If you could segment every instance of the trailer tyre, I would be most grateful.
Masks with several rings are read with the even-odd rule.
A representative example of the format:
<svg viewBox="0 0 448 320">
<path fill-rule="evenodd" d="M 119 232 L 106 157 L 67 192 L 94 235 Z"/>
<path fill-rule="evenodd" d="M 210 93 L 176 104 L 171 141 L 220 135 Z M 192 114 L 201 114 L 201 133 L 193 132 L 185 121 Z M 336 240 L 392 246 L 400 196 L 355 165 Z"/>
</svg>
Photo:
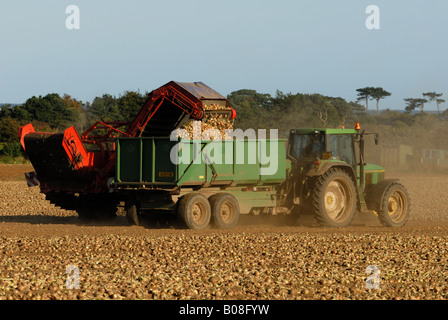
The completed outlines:
<svg viewBox="0 0 448 320">
<path fill-rule="evenodd" d="M 331 227 L 344 227 L 350 225 L 351 222 L 355 215 L 357 199 L 355 186 L 353 180 L 346 172 L 339 169 L 330 169 L 317 179 L 313 193 L 312 203 L 313 213 L 317 221 L 321 225 Z"/>
<path fill-rule="evenodd" d="M 140 225 L 139 219 L 138 215 L 140 210 L 139 209 L 139 204 L 135 201 L 131 201 L 133 202 L 126 202 L 125 206 L 126 214 L 127 219 L 130 225 L 136 225 L 136 226 Z"/>
<path fill-rule="evenodd" d="M 378 217 L 381 223 L 386 226 L 393 227 L 400 227 L 404 225 L 409 218 L 410 206 L 409 196 L 407 191 L 404 186 L 399 183 L 392 183 L 386 190 L 383 196 L 382 201 L 382 210 L 378 211 Z"/>
<path fill-rule="evenodd" d="M 210 204 L 207 198 L 203 195 L 199 193 L 190 193 L 180 198 L 177 206 L 178 214 L 182 221 L 189 229 L 193 229 L 197 230 L 206 228 L 211 220 L 211 211 Z"/>
<path fill-rule="evenodd" d="M 238 202 L 234 196 L 230 194 L 226 193 L 219 193 L 212 195 L 209 199 L 213 224 L 218 228 L 223 229 L 230 229 L 234 228 L 237 224 L 239 220 L 240 211 Z"/>
</svg>

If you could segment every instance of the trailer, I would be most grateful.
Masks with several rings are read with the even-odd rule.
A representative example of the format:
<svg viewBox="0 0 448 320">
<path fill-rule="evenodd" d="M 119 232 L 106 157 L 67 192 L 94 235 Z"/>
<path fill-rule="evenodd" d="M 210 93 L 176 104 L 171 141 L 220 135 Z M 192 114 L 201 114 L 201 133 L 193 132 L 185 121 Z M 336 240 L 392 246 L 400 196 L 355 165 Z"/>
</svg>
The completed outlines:
<svg viewBox="0 0 448 320">
<path fill-rule="evenodd" d="M 145 213 L 164 212 L 178 215 L 188 228 L 199 229 L 206 227 L 210 222 L 220 228 L 232 228 L 237 224 L 240 214 L 253 214 L 265 210 L 278 210 L 276 195 L 276 187 L 286 180 L 290 162 L 286 160 L 287 139 L 273 140 L 236 139 L 219 141 L 207 140 L 181 140 L 173 141 L 169 138 L 153 137 L 147 138 L 117 138 L 116 176 L 111 185 L 126 202 L 127 217 L 132 224 L 139 224 L 139 216 Z M 267 160 L 268 149 L 270 154 L 275 153 L 275 159 L 281 159 L 269 164 Z M 264 175 L 262 170 L 268 166 L 275 166 L 272 174 Z M 177 196 L 178 200 L 173 202 L 173 196 Z"/>
</svg>

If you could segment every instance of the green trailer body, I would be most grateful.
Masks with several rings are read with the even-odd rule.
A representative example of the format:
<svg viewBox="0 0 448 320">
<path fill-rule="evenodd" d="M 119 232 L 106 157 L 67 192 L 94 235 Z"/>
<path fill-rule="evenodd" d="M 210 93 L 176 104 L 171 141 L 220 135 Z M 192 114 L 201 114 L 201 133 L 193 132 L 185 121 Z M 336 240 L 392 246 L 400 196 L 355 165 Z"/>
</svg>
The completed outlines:
<svg viewBox="0 0 448 320">
<path fill-rule="evenodd" d="M 285 181 L 290 165 L 286 155 L 287 139 L 272 140 L 240 139 L 219 141 L 201 140 L 186 140 L 172 141 L 168 138 L 160 137 L 145 137 L 141 138 L 119 138 L 116 142 L 116 176 L 113 185 L 126 193 L 138 191 L 142 210 L 173 209 L 176 203 L 167 203 L 162 196 L 159 200 L 160 191 L 171 192 L 178 190 L 199 190 L 205 194 L 210 195 L 218 191 L 232 194 L 239 201 L 240 214 L 247 214 L 263 208 L 271 208 L 276 206 L 275 187 Z"/>
<path fill-rule="evenodd" d="M 123 138 L 117 139 L 116 148 L 116 172 L 115 185 L 120 187 L 129 186 L 151 189 L 166 189 L 186 187 L 235 186 L 264 186 L 282 183 L 286 178 L 287 161 L 286 156 L 286 140 L 231 140 L 227 141 L 189 140 L 172 141 L 168 138 L 152 137 L 154 138 Z M 271 172 L 263 175 L 263 169 Z"/>
</svg>

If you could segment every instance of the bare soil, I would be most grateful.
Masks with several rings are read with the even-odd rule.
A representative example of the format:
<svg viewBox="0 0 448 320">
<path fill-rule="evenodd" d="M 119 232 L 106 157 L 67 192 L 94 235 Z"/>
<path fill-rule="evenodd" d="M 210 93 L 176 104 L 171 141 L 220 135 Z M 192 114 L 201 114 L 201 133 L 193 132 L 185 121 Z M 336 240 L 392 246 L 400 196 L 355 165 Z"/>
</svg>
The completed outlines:
<svg viewBox="0 0 448 320">
<path fill-rule="evenodd" d="M 309 217 L 302 217 L 293 224 L 286 225 L 280 217 L 244 217 L 235 229 L 227 231 L 210 228 L 202 231 L 185 230 L 173 219 L 162 219 L 156 225 L 130 226 L 123 215 L 108 223 L 81 223 L 76 212 L 63 210 L 49 204 L 36 187 L 28 189 L 23 174 L 34 169 L 29 165 L 0 165 L 0 299 L 152 299 L 156 300 L 175 299 L 283 299 L 287 300 L 304 299 L 448 299 L 448 199 L 446 195 L 448 176 L 441 174 L 391 174 L 387 176 L 399 178 L 409 191 L 411 202 L 411 218 L 405 227 L 394 229 L 381 226 L 375 216 L 358 216 L 351 227 L 339 229 L 317 227 Z M 370 264 L 379 268 L 379 289 L 366 288 L 366 269 Z M 67 289 L 66 282 L 70 277 L 66 272 L 68 266 L 75 266 L 79 273 L 79 288 Z"/>
</svg>

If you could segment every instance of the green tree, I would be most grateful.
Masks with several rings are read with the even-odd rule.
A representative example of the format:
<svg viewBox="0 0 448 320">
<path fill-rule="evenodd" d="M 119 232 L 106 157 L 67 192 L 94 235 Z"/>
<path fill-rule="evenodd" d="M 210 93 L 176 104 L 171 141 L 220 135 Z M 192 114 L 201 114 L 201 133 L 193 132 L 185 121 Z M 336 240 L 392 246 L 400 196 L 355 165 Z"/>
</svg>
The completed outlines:
<svg viewBox="0 0 448 320">
<path fill-rule="evenodd" d="M 382 113 L 380 117 L 376 117 L 378 121 L 378 123 L 382 125 L 395 126 L 397 122 L 398 123 L 401 123 L 406 126 L 410 126 L 413 124 L 414 120 L 412 116 L 409 112 L 394 111 L 389 109 L 387 109 Z"/>
<path fill-rule="evenodd" d="M 424 104 L 428 102 L 428 100 L 421 98 L 407 98 L 403 100 L 405 100 L 407 104 L 405 108 L 406 111 L 410 112 L 418 108 L 423 114 Z"/>
<path fill-rule="evenodd" d="M 235 126 L 243 129 L 252 128 L 256 129 L 261 127 L 265 122 L 272 106 L 272 97 L 268 94 L 262 94 L 250 89 L 242 89 L 231 93 L 227 97 L 232 107 L 236 110 L 237 116 L 235 120 Z"/>
<path fill-rule="evenodd" d="M 295 105 L 297 105 L 297 99 L 296 101 L 297 96 L 290 93 L 286 93 L 286 94 L 279 90 L 277 90 L 275 96 L 270 99 L 268 107 L 271 109 L 274 109 L 281 112 L 285 112 L 289 109 Z"/>
<path fill-rule="evenodd" d="M 379 102 L 382 98 L 383 99 L 388 96 L 391 96 L 391 93 L 385 90 L 381 87 L 377 87 L 372 90 L 371 89 L 370 95 L 373 100 L 376 100 L 377 104 L 377 115 L 379 115 Z"/>
<path fill-rule="evenodd" d="M 20 120 L 33 121 L 39 121 L 48 123 L 53 128 L 65 129 L 68 126 L 74 123 L 77 119 L 78 114 L 76 110 L 67 106 L 65 100 L 55 93 L 54 93 L 43 96 L 29 98 L 25 103 L 24 106 L 26 118 Z"/>
<path fill-rule="evenodd" d="M 0 118 L 9 117 L 11 116 L 11 110 L 12 106 L 9 104 L 5 104 L 0 106 Z"/>
<path fill-rule="evenodd" d="M 354 116 L 358 116 L 364 113 L 365 113 L 365 109 L 364 106 L 363 106 L 357 102 L 350 101 L 349 103 L 351 111 L 351 115 Z"/>
<path fill-rule="evenodd" d="M 109 94 L 105 94 L 101 97 L 95 97 L 91 104 L 89 105 L 88 112 L 88 118 L 90 125 L 97 121 L 124 121 L 123 117 L 119 111 L 119 106 L 115 97 Z"/>
<path fill-rule="evenodd" d="M 336 112 L 335 116 L 332 123 L 336 126 L 343 126 L 345 127 L 347 123 L 353 122 L 354 127 L 354 107 L 357 111 L 360 107 L 363 112 L 364 106 L 354 103 L 347 103 L 347 101 L 340 97 L 336 98 L 328 97 L 328 101 L 334 108 Z"/>
<path fill-rule="evenodd" d="M 17 120 L 21 121 L 24 120 L 29 119 L 31 118 L 28 112 L 24 107 L 24 105 L 15 105 L 13 106 L 9 105 L 5 105 L 0 108 L 0 118 L 6 117 L 10 117 Z"/>
<path fill-rule="evenodd" d="M 440 104 L 445 103 L 445 100 L 443 99 L 436 99 L 437 109 L 438 107 L 438 112 L 440 115 Z"/>
<path fill-rule="evenodd" d="M 355 90 L 358 92 L 357 97 L 358 97 L 357 101 L 365 100 L 365 106 L 366 104 L 365 111 L 368 112 L 368 101 L 371 97 L 372 93 L 375 89 L 374 87 L 366 87 L 357 89 Z"/>
<path fill-rule="evenodd" d="M 18 131 L 20 127 L 20 123 L 17 120 L 10 117 L 2 117 L 4 118 L 0 118 L 0 142 L 13 142 L 17 141 L 18 137 Z"/>
<path fill-rule="evenodd" d="M 97 121 L 132 121 L 143 106 L 147 98 L 146 94 L 142 94 L 135 91 L 124 91 L 126 92 L 117 98 L 109 94 L 105 94 L 101 97 L 95 97 L 91 104 L 89 102 L 84 106 L 87 113 L 87 118 L 89 123 L 92 124 Z"/>
<path fill-rule="evenodd" d="M 146 95 L 135 91 L 126 91 L 122 96 L 121 94 L 117 100 L 118 107 L 121 115 L 124 121 L 133 121 L 136 116 L 144 104 L 147 98 Z"/>
<path fill-rule="evenodd" d="M 73 117 L 74 122 L 70 121 L 70 123 L 66 122 L 67 126 L 70 126 L 74 124 L 77 130 L 81 132 L 83 132 L 87 123 L 86 116 L 83 108 L 83 104 L 82 101 L 79 101 L 67 94 L 64 94 L 62 98 L 66 109 L 67 109 L 67 112 L 72 114 L 72 119 Z"/>
<path fill-rule="evenodd" d="M 10 158 L 14 158 L 18 157 L 23 156 L 21 144 L 17 141 L 13 141 L 15 142 L 9 142 L 4 144 L 0 144 L 0 156 L 4 156 Z"/>
<path fill-rule="evenodd" d="M 425 92 L 427 93 L 423 93 L 423 96 L 427 98 L 429 102 L 435 101 L 437 106 L 438 114 L 439 116 L 440 114 L 440 106 L 439 106 L 443 99 L 437 99 L 439 98 L 443 95 L 442 93 L 430 92 Z"/>
</svg>

